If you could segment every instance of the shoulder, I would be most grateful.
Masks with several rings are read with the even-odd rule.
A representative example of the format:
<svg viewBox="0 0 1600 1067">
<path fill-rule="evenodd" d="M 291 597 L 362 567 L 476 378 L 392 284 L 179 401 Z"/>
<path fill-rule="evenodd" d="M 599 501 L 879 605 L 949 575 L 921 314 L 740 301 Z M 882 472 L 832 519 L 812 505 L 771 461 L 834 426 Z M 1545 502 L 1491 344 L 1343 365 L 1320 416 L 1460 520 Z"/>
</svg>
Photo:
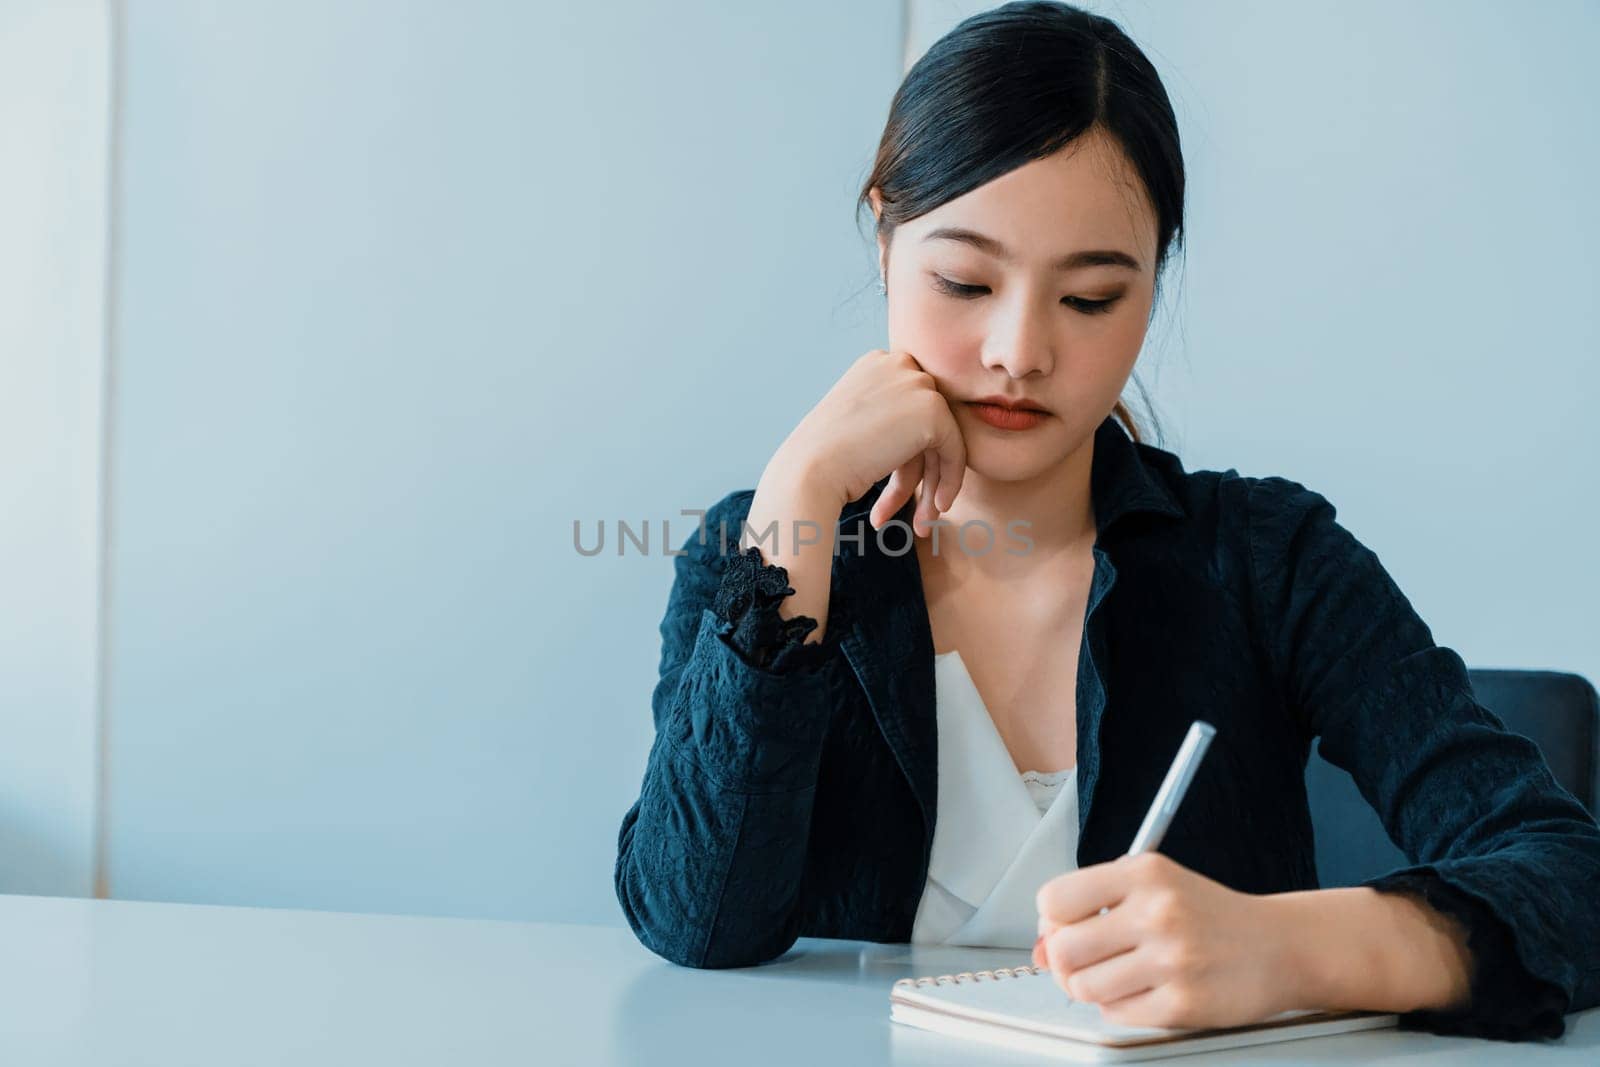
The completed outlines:
<svg viewBox="0 0 1600 1067">
<path fill-rule="evenodd" d="M 1260 578 L 1262 571 L 1290 568 L 1310 556 L 1319 566 L 1366 557 L 1369 551 L 1338 519 L 1338 509 L 1327 494 L 1293 477 L 1278 473 L 1242 473 L 1239 468 L 1186 470 L 1176 454 L 1142 442 L 1136 446 L 1147 469 L 1166 486 L 1183 507 L 1187 518 L 1174 532 L 1182 538 L 1240 560 Z"/>
<path fill-rule="evenodd" d="M 1217 540 L 1229 545 L 1257 594 L 1270 598 L 1298 588 L 1328 589 L 1340 583 L 1388 583 L 1387 573 L 1376 552 L 1340 521 L 1338 507 L 1325 492 L 1285 474 L 1243 474 L 1236 467 L 1220 471 L 1203 470 L 1189 473 L 1187 488 L 1197 508 L 1213 510 Z"/>
<path fill-rule="evenodd" d="M 1237 524 L 1243 529 L 1284 524 L 1298 525 L 1310 520 L 1333 521 L 1337 508 L 1323 493 L 1285 474 L 1243 474 L 1238 468 L 1186 470 L 1177 454 L 1142 441 L 1135 446 L 1145 466 L 1170 490 L 1191 519 L 1204 524 L 1208 520 Z"/>
</svg>

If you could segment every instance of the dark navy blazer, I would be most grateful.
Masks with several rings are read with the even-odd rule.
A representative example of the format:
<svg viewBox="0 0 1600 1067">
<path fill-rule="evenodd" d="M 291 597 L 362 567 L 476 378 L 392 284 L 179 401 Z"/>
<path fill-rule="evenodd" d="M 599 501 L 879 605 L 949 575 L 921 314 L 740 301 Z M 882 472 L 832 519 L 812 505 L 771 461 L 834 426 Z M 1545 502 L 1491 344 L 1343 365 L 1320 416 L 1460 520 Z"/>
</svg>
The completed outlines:
<svg viewBox="0 0 1600 1067">
<path fill-rule="evenodd" d="M 1477 702 L 1460 655 L 1440 645 L 1373 553 L 1336 522 L 1333 504 L 1296 481 L 1183 468 L 1175 454 L 1129 438 L 1110 416 L 1094 433 L 1090 492 L 1098 536 L 1077 677 L 1080 867 L 1124 854 L 1191 721 L 1206 719 L 1218 732 L 1160 849 L 1176 862 L 1240 891 L 1264 893 L 1318 888 L 1304 774 L 1310 746 L 1350 774 L 1413 865 L 1367 882 L 1378 890 L 1412 892 L 1466 924 L 1476 965 L 1471 1004 L 1461 1012 L 1405 1014 L 1402 1027 L 1517 1039 L 1562 1033 L 1564 1012 L 1600 1004 L 1600 830 L 1575 798 L 1554 780 L 1536 747 Z M 744 967 L 780 956 L 801 936 L 907 942 L 925 883 L 935 815 L 937 747 L 932 635 L 909 525 L 914 501 L 879 532 L 865 518 L 888 478 L 842 509 L 824 640 L 802 643 L 817 621 L 779 617 L 788 573 L 736 548 L 754 490 L 733 491 L 715 504 L 675 558 L 652 708 L 656 732 L 641 787 L 620 828 L 614 886 L 627 921 L 645 947 L 687 967 Z"/>
</svg>

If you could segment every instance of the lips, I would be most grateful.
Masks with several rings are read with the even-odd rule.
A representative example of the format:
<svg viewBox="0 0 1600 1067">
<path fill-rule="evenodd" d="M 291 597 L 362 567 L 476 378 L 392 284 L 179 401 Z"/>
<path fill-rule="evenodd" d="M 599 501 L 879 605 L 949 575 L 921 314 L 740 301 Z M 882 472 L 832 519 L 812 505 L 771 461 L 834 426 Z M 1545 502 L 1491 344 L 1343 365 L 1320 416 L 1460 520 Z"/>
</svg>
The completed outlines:
<svg viewBox="0 0 1600 1067">
<path fill-rule="evenodd" d="M 1030 411 L 1048 415 L 1048 410 L 1041 405 L 1025 398 L 1012 398 L 997 395 L 974 398 L 967 403 L 987 405 L 1013 411 Z"/>
<path fill-rule="evenodd" d="M 1011 408 L 993 404 L 978 402 L 968 402 L 968 407 L 978 419 L 990 425 L 1003 430 L 1017 431 L 1030 429 L 1038 425 L 1049 417 L 1046 413 L 1036 410 Z"/>
</svg>

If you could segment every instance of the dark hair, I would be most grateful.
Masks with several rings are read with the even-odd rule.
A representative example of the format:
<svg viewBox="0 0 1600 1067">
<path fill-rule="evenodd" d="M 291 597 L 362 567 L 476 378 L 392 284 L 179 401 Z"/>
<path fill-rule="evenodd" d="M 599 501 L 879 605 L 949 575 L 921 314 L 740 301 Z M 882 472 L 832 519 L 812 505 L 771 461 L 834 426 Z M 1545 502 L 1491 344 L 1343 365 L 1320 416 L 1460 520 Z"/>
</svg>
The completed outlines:
<svg viewBox="0 0 1600 1067">
<path fill-rule="evenodd" d="M 1174 247 L 1181 247 L 1185 176 L 1176 118 L 1164 88 L 1151 62 L 1113 21 L 1055 0 L 1017 0 L 967 18 L 933 44 L 905 76 L 895 94 L 873 166 L 857 200 L 857 217 L 875 186 L 883 199 L 875 234 L 889 240 L 895 228 L 1029 162 L 1050 155 L 1094 127 L 1106 132 L 1118 143 L 1141 178 L 1157 219 L 1156 292 L 1159 296 L 1161 271 Z M 1142 434 L 1120 398 L 1114 410 L 1136 442 Z"/>
</svg>

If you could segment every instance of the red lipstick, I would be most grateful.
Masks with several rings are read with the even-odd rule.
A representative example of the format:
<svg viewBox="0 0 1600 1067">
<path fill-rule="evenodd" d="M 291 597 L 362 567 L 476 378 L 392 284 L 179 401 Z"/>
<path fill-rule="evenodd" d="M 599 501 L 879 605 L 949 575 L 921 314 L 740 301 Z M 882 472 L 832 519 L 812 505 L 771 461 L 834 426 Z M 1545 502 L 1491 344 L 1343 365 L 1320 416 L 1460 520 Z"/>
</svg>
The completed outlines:
<svg viewBox="0 0 1600 1067">
<path fill-rule="evenodd" d="M 966 402 L 976 416 L 986 423 L 1000 429 L 1015 431 L 1025 430 L 1036 426 L 1045 420 L 1049 414 L 1042 406 L 1031 400 L 993 395 L 970 400 Z"/>
</svg>

